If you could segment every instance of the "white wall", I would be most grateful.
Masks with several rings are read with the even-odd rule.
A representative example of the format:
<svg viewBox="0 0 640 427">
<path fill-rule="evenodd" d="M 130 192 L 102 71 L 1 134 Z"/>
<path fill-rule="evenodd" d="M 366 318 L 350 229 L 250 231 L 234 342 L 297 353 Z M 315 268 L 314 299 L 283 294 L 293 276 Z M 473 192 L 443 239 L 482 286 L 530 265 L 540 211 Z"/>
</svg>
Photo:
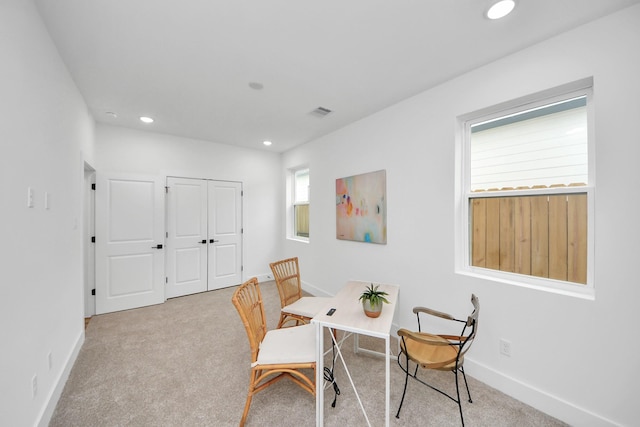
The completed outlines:
<svg viewBox="0 0 640 427">
<path fill-rule="evenodd" d="M 282 208 L 281 198 L 285 187 L 281 180 L 281 164 L 280 155 L 268 151 L 239 148 L 221 144 L 99 124 L 96 129 L 96 172 L 123 172 L 163 176 L 174 176 L 243 182 L 244 195 L 243 202 L 243 219 L 244 237 L 243 241 L 244 279 L 270 274 L 269 263 L 277 259 L 280 252 L 280 239 L 281 233 L 279 215 Z"/>
<path fill-rule="evenodd" d="M 0 289 L 0 425 L 12 426 L 47 425 L 71 366 L 84 339 L 81 249 L 83 160 L 93 160 L 93 122 L 88 113 L 84 102 L 61 60 L 32 2 L 21 0 L 3 0 L 0 4 L 0 95 L 0 142 L 2 149 L 0 160 L 2 206 L 0 224 L 1 247 L 0 254 L 2 281 Z M 34 208 L 27 208 L 27 187 L 34 191 Z M 32 378 L 37 374 L 37 394 L 32 398 Z M 45 192 L 50 194 L 49 210 L 44 207 Z"/>
<path fill-rule="evenodd" d="M 411 307 L 422 304 L 465 316 L 470 310 L 469 295 L 476 292 L 481 304 L 479 336 L 467 359 L 468 373 L 485 382 L 574 425 L 638 425 L 637 395 L 640 380 L 639 345 L 633 336 L 640 292 L 636 272 L 640 226 L 633 186 L 640 183 L 640 134 L 636 128 L 640 114 L 640 6 L 634 6 L 495 62 L 446 83 L 283 155 L 283 169 L 308 163 L 311 175 L 311 224 L 309 244 L 284 240 L 284 256 L 299 255 L 304 286 L 319 293 L 334 294 L 348 278 L 400 283 L 400 303 L 396 315 L 396 327 L 416 327 Z M 454 271 L 454 233 L 456 210 L 456 117 L 486 107 L 587 77 L 593 75 L 596 135 L 595 300 L 583 299 L 458 275 Z M 335 178 L 382 169 L 387 170 L 388 245 L 376 245 L 335 240 Z M 512 342 L 511 358 L 498 354 L 500 337 Z"/>
<path fill-rule="evenodd" d="M 635 200 L 628 189 L 640 181 L 640 139 L 634 126 L 640 116 L 640 6 L 634 7 L 518 53 L 463 76 L 286 154 L 283 158 L 270 153 L 105 126 L 98 127 L 99 146 L 93 149 L 93 122 L 31 2 L 6 0 L 0 3 L 0 87 L 1 205 L 0 232 L 4 242 L 0 254 L 3 282 L 0 288 L 0 397 L 0 425 L 46 425 L 84 336 L 81 243 L 83 160 L 99 170 L 192 176 L 243 181 L 245 192 L 245 277 L 267 273 L 270 260 L 298 254 L 306 286 L 333 295 L 349 277 L 398 283 L 402 286 L 396 326 L 413 327 L 410 309 L 417 302 L 462 314 L 468 312 L 468 295 L 475 291 L 482 303 L 479 338 L 467 361 L 470 374 L 575 425 L 630 424 L 637 423 L 636 399 L 640 375 L 633 325 L 640 289 L 634 270 L 640 237 Z M 459 276 L 454 273 L 455 159 L 455 116 L 578 79 L 593 75 L 596 116 L 596 298 L 590 301 Z M 387 169 L 388 207 L 388 245 L 374 245 L 335 240 L 334 178 L 381 169 Z M 307 244 L 282 240 L 282 169 L 302 164 L 311 166 L 311 241 Z M 498 338 L 511 340 L 513 356 L 506 359 L 498 354 Z M 27 186 L 34 189 L 34 208 L 26 208 Z M 38 394 L 32 399 L 32 376 L 38 377 Z M 51 195 L 51 208 L 44 209 L 44 192 Z"/>
</svg>

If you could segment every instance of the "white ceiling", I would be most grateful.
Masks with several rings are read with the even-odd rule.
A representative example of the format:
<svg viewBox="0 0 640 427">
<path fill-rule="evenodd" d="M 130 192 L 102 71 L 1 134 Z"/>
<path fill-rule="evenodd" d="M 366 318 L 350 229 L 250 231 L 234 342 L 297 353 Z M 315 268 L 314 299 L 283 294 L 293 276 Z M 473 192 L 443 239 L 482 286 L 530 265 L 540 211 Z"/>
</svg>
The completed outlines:
<svg viewBox="0 0 640 427">
<path fill-rule="evenodd" d="M 309 141 L 470 70 L 579 25 L 639 2 L 640 0 L 519 0 L 513 13 L 499 22 L 483 18 L 490 0 L 225 0 L 35 0 L 62 58 L 98 122 L 265 150 L 263 139 L 274 141 L 269 150 L 281 152 Z M 321 106 L 334 111 L 321 119 L 310 112 Z M 156 121 L 148 126 L 138 121 L 140 115 L 152 116 Z M 249 82 L 262 83 L 263 90 L 250 89 Z"/>
</svg>

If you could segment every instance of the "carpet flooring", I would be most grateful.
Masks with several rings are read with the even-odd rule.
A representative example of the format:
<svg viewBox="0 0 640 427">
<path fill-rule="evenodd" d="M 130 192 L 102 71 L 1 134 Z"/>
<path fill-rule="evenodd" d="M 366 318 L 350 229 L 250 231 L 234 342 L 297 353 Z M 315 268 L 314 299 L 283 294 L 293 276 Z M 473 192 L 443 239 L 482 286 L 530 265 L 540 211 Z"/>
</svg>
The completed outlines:
<svg viewBox="0 0 640 427">
<path fill-rule="evenodd" d="M 85 341 L 50 422 L 50 427 L 133 426 L 237 426 L 243 412 L 249 380 L 250 353 L 245 330 L 231 302 L 234 287 L 169 300 L 164 304 L 92 317 L 87 326 Z M 549 426 L 561 426 L 565 424 L 468 376 L 473 403 L 462 401 L 466 426 Z M 457 404 L 415 381 L 410 381 L 400 419 L 394 417 L 402 392 L 404 374 L 393 360 L 391 370 L 391 426 L 458 426 L 460 422 Z M 315 398 L 285 379 L 255 396 L 248 415 L 247 426 L 315 426 Z M 342 350 L 372 425 L 384 425 L 384 359 L 352 352 L 353 346 L 349 337 Z M 330 387 L 325 390 L 325 426 L 365 426 L 366 422 L 342 366 L 339 362 L 334 372 L 341 391 L 335 408 L 330 407 L 335 393 Z M 263 282 L 261 286 L 270 330 L 278 321 L 279 303 L 275 282 Z M 426 379 L 448 390 L 454 391 L 453 373 L 430 372 Z M 361 337 L 361 346 L 378 350 L 383 348 L 383 340 Z M 324 364 L 332 363 L 329 354 Z"/>
</svg>

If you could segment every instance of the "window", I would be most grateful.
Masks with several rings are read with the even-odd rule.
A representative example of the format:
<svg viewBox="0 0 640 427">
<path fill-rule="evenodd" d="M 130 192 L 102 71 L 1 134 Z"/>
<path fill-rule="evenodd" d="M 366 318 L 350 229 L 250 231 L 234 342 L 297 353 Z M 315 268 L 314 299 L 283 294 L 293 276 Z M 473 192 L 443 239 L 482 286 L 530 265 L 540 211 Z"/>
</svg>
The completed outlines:
<svg viewBox="0 0 640 427">
<path fill-rule="evenodd" d="M 293 213 L 294 235 L 296 237 L 309 238 L 309 169 L 300 169 L 293 172 L 293 198 Z"/>
<path fill-rule="evenodd" d="M 593 152 L 589 131 L 591 80 L 586 84 L 580 81 L 578 89 L 553 90 L 553 95 L 547 93 L 463 118 L 464 151 L 462 216 L 467 232 L 463 231 L 464 265 L 467 271 L 517 282 L 556 287 L 573 286 L 592 287 L 592 257 L 593 167 Z"/>
</svg>

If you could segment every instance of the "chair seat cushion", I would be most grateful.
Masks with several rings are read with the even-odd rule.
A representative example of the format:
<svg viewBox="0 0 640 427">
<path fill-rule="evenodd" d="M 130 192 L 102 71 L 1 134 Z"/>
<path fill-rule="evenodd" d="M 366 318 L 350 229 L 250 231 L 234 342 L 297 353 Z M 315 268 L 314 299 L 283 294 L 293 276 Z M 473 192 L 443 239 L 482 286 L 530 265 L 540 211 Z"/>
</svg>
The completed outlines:
<svg viewBox="0 0 640 427">
<path fill-rule="evenodd" d="M 324 297 L 302 297 L 295 302 L 282 308 L 282 312 L 305 317 L 312 318 L 330 305 L 332 298 Z"/>
<path fill-rule="evenodd" d="M 455 361 L 458 351 L 457 346 L 447 345 L 433 345 L 413 340 L 407 337 L 405 340 L 406 346 L 401 343 L 401 351 L 408 353 L 410 359 L 424 367 L 441 370 L 451 370 L 455 368 Z M 440 341 L 447 344 L 449 341 L 437 335 L 425 333 L 418 333 L 432 340 Z M 463 362 L 462 358 L 457 365 L 461 366 Z"/>
<path fill-rule="evenodd" d="M 301 363 L 316 362 L 316 332 L 315 325 L 307 324 L 307 325 L 271 330 L 267 332 L 261 344 L 257 360 L 252 366 L 260 365 L 279 364 Z"/>
</svg>

